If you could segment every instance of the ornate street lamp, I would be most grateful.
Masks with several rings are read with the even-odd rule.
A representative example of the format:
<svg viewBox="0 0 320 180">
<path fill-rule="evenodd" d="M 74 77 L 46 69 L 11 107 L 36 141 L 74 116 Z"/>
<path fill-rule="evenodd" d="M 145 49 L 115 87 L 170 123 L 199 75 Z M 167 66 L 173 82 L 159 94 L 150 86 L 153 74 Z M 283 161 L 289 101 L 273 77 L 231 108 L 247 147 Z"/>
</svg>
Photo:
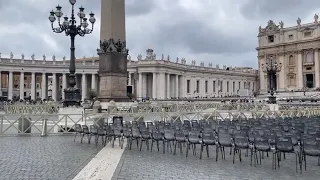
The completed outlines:
<svg viewBox="0 0 320 180">
<path fill-rule="evenodd" d="M 68 0 L 72 6 L 72 10 L 70 20 L 68 16 L 63 17 L 63 22 L 61 19 L 64 13 L 61 11 L 62 7 L 58 5 L 55 11 L 51 10 L 49 18 L 53 32 L 57 33 L 61 33 L 65 32 L 65 36 L 70 36 L 71 41 L 70 54 L 70 60 L 69 71 L 70 73 L 68 79 L 68 83 L 70 87 L 64 89 L 65 97 L 64 104 L 65 106 L 74 105 L 80 105 L 81 99 L 81 90 L 75 87 L 76 83 L 76 79 L 75 72 L 76 71 L 75 64 L 75 44 L 74 46 L 75 36 L 79 35 L 82 37 L 88 34 L 92 33 L 94 24 L 96 20 L 92 11 L 89 15 L 89 19 L 85 17 L 84 8 L 81 6 L 79 9 L 79 13 L 77 14 L 80 19 L 79 25 L 76 24 L 76 20 L 74 12 L 74 6 L 77 0 Z M 58 19 L 58 27 L 54 27 L 53 23 Z M 89 26 L 88 19 L 91 24 L 91 29 L 87 27 Z"/>
<path fill-rule="evenodd" d="M 277 73 L 281 71 L 282 65 L 280 62 L 278 65 L 276 61 L 275 61 L 273 56 L 271 56 L 269 60 L 270 60 L 270 63 L 262 64 L 262 66 L 261 68 L 264 73 L 267 73 L 267 76 L 269 80 L 269 88 L 270 88 L 268 92 L 270 93 L 269 99 L 269 103 L 272 104 L 276 104 L 276 97 L 274 95 L 275 90 L 276 86 L 277 77 Z"/>
</svg>

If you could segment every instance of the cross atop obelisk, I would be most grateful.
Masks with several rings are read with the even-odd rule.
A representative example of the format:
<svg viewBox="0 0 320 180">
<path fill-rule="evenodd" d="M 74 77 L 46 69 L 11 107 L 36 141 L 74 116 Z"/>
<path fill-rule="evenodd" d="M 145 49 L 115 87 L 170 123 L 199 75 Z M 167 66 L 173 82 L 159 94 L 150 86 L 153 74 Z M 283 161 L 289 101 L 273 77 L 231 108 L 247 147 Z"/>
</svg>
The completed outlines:
<svg viewBox="0 0 320 180">
<path fill-rule="evenodd" d="M 125 40 L 126 39 L 125 26 L 125 0 L 101 0 L 101 21 L 100 44 L 100 48 L 98 49 L 99 61 L 99 71 L 98 73 L 100 78 L 99 85 L 99 100 L 102 102 L 108 102 L 112 100 L 118 102 L 128 101 L 129 99 L 127 95 L 127 59 L 128 51 Z"/>
</svg>

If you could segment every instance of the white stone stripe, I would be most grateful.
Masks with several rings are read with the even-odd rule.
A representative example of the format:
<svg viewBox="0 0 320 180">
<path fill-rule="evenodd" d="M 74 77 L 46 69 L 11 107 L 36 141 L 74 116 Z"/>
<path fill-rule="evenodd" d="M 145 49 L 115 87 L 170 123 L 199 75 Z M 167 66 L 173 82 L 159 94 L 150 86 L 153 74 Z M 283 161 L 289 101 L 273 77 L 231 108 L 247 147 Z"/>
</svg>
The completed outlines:
<svg viewBox="0 0 320 180">
<path fill-rule="evenodd" d="M 114 141 L 116 142 L 114 147 L 113 149 L 111 143 L 109 143 L 81 170 L 73 180 L 111 180 L 112 177 L 114 173 L 122 155 L 126 146 L 126 140 L 123 146 L 123 149 L 120 148 L 118 144 L 118 140 Z"/>
</svg>

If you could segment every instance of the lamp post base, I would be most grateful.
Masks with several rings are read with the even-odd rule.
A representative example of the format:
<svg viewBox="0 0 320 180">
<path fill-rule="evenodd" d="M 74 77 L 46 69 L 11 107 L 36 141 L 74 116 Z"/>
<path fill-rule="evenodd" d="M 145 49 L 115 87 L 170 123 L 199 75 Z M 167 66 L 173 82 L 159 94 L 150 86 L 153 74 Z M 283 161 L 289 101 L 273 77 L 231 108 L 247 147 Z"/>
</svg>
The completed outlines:
<svg viewBox="0 0 320 180">
<path fill-rule="evenodd" d="M 65 107 L 72 106 L 80 106 L 81 100 L 81 90 L 77 88 L 69 87 L 71 88 L 68 88 L 64 89 L 65 97 L 65 99 L 63 103 Z"/>
</svg>

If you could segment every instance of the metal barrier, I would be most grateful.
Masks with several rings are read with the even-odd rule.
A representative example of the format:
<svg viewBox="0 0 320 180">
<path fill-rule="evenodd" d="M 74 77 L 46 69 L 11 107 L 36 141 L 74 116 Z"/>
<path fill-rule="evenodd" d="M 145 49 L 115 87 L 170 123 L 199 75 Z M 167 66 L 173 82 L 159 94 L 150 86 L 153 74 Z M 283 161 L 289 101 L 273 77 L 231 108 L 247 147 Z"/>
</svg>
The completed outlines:
<svg viewBox="0 0 320 180">
<path fill-rule="evenodd" d="M 320 116 L 320 108 L 310 109 L 287 110 L 271 111 L 266 111 L 262 110 L 258 111 L 223 111 L 219 110 L 201 111 L 190 112 L 187 110 L 179 112 L 168 112 L 164 111 L 160 112 L 144 112 L 134 113 L 112 112 L 93 114 L 19 114 L 12 114 L 0 115 L 0 135 L 34 134 L 38 134 L 42 136 L 45 136 L 49 134 L 54 134 L 73 133 L 75 124 L 95 125 L 101 127 L 106 122 L 110 122 L 113 116 L 123 116 L 124 121 L 145 120 L 146 121 L 173 121 L 178 119 L 183 120 L 198 120 L 202 119 L 207 120 L 224 120 L 228 119 L 233 120 L 237 119 L 240 120 L 253 120 L 259 118 L 288 118 L 301 117 Z"/>
<path fill-rule="evenodd" d="M 53 104 L 49 103 L 51 104 L 32 105 L 24 104 L 20 104 L 16 105 L 16 104 L 11 105 L 7 105 L 3 106 L 3 109 L 6 114 L 19 114 L 23 113 L 32 114 L 37 114 L 48 113 L 52 114 L 54 113 L 58 113 L 59 111 L 60 106 L 57 104 Z"/>
</svg>

